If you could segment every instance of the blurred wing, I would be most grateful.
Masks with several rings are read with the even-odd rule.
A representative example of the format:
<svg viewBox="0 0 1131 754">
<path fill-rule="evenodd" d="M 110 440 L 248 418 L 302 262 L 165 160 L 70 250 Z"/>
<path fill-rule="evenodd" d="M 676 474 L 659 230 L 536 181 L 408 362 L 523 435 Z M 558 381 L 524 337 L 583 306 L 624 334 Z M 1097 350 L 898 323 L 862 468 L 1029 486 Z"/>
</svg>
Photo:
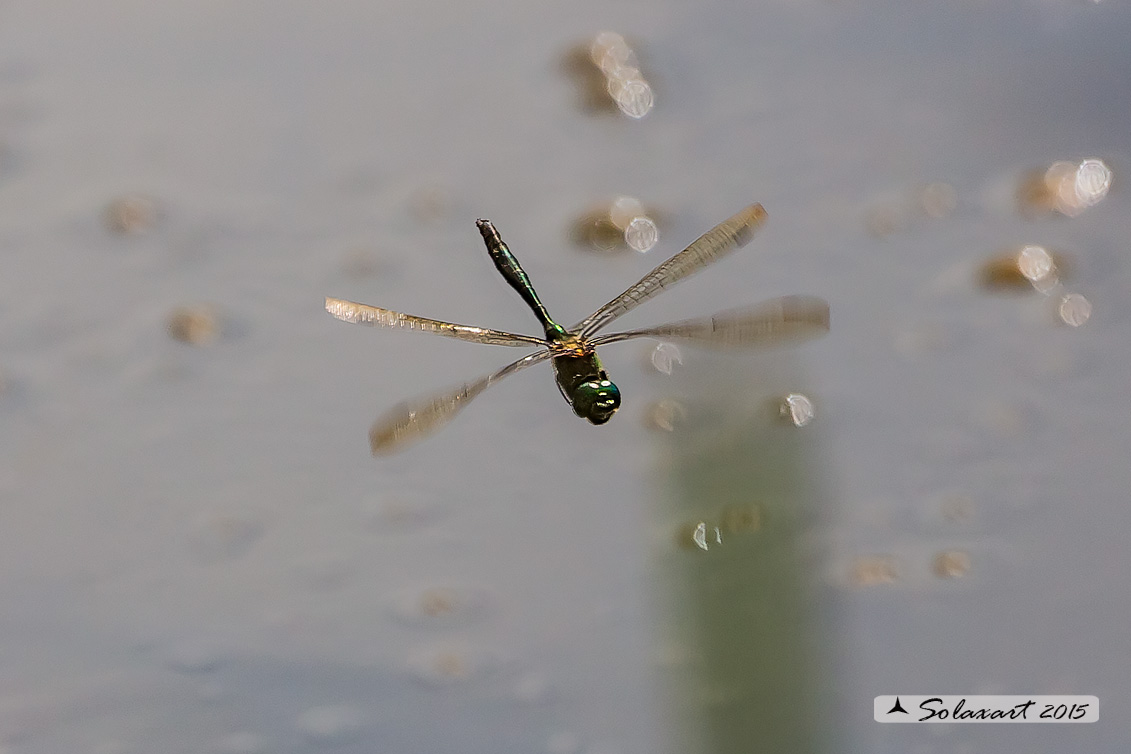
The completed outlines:
<svg viewBox="0 0 1131 754">
<path fill-rule="evenodd" d="M 543 339 L 535 337 L 417 317 L 381 308 L 334 298 L 325 298 L 325 308 L 333 316 L 343 321 L 377 327 L 411 329 L 473 342 L 507 346 L 528 347 L 532 345 L 547 345 Z"/>
<path fill-rule="evenodd" d="M 639 337 L 668 338 L 679 338 L 705 344 L 739 348 L 781 344 L 821 336 L 829 330 L 829 304 L 824 300 L 813 296 L 793 295 L 770 300 L 753 306 L 728 310 L 709 317 L 687 320 L 649 328 L 594 337 L 591 342 L 595 346 Z"/>
<path fill-rule="evenodd" d="M 551 352 L 547 350 L 530 354 L 474 382 L 467 383 L 448 393 L 415 403 L 398 405 L 376 421 L 371 428 L 369 436 L 371 449 L 374 455 L 384 455 L 396 452 L 442 427 L 456 415 L 466 404 L 490 386 L 508 375 L 551 358 Z"/>
<path fill-rule="evenodd" d="M 584 337 L 590 336 L 609 323 L 663 290 L 747 243 L 757 228 L 765 222 L 766 212 L 760 204 L 754 204 L 705 233 L 688 247 L 654 269 L 639 281 L 586 319 L 569 330 Z"/>
</svg>

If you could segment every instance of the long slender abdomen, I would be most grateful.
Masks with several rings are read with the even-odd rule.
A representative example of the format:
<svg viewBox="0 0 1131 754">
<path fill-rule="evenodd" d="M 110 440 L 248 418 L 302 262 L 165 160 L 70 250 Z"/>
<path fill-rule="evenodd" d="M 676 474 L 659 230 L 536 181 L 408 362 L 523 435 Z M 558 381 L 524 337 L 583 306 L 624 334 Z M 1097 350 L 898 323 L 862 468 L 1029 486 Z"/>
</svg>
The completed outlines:
<svg viewBox="0 0 1131 754">
<path fill-rule="evenodd" d="M 555 339 L 564 334 L 564 329 L 552 320 L 538 296 L 528 276 L 489 220 L 479 219 L 476 224 L 481 233 L 489 254 L 498 271 L 531 309 L 539 320 L 550 339 Z"/>
</svg>

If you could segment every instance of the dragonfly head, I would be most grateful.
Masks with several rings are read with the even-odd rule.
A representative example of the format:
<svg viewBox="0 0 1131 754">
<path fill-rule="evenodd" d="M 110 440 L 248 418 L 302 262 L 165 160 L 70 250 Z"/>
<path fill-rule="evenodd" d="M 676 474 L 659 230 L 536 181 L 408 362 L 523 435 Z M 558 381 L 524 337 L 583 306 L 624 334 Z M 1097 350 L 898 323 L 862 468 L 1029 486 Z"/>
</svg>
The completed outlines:
<svg viewBox="0 0 1131 754">
<path fill-rule="evenodd" d="M 577 415 L 584 418 L 596 425 L 605 424 L 618 409 L 620 405 L 620 393 L 616 385 L 607 379 L 586 381 L 577 386 L 572 397 L 572 407 Z"/>
</svg>

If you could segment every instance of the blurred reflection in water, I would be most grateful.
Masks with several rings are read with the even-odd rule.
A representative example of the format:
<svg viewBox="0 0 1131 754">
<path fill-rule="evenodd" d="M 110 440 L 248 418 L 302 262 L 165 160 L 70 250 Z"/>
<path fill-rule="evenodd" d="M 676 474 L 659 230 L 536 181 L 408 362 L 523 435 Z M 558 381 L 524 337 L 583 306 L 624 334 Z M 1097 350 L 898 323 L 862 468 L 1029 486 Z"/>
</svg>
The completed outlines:
<svg viewBox="0 0 1131 754">
<path fill-rule="evenodd" d="M 625 243 L 636 252 L 644 253 L 652 249 L 659 240 L 658 229 L 654 221 L 647 217 L 635 217 L 629 222 L 624 231 Z"/>
<path fill-rule="evenodd" d="M 659 221 L 655 210 L 644 206 L 637 198 L 629 196 L 619 196 L 610 202 L 599 205 L 586 213 L 574 223 L 571 235 L 576 243 L 601 252 L 611 252 L 627 248 L 645 254 L 659 243 Z"/>
<path fill-rule="evenodd" d="M 819 703 L 832 676 L 820 654 L 817 613 L 809 583 L 818 569 L 803 546 L 820 499 L 815 424 L 802 430 L 779 415 L 783 395 L 796 395 L 805 382 L 778 350 L 740 359 L 696 352 L 672 377 L 656 378 L 671 404 L 682 406 L 681 419 L 650 435 L 659 445 L 661 502 L 658 583 L 671 616 L 664 616 L 662 660 L 668 718 L 673 726 L 670 751 L 719 753 L 761 751 L 822 752 Z"/>
<path fill-rule="evenodd" d="M 1019 192 L 1022 210 L 1031 213 L 1057 212 L 1069 217 L 1076 217 L 1086 209 L 1099 203 L 1107 196 L 1113 181 L 1113 172 L 1101 159 L 1087 158 L 1078 163 L 1063 161 L 1054 162 L 1046 169 L 1032 172 L 1023 179 Z"/>
<path fill-rule="evenodd" d="M 1067 275 L 1069 268 L 1069 260 L 1061 253 L 1051 252 L 1041 245 L 1029 244 L 1016 249 L 1012 249 L 994 256 L 981 267 L 982 286 L 992 290 L 1018 289 L 1023 290 L 1030 288 L 1045 294 L 1056 288 Z"/>
<path fill-rule="evenodd" d="M 167 325 L 167 331 L 170 337 L 176 340 L 194 345 L 207 345 L 216 341 L 221 333 L 221 321 L 216 309 L 204 304 L 177 308 L 170 316 Z"/>
<path fill-rule="evenodd" d="M 790 393 L 781 400 L 779 407 L 780 415 L 791 422 L 795 427 L 803 427 L 810 423 L 815 416 L 815 409 L 811 400 L 805 395 L 798 393 Z"/>
<path fill-rule="evenodd" d="M 1056 266 L 1050 254 L 1044 248 L 1039 246 L 1030 245 L 1022 248 L 1018 255 L 1018 268 L 1022 275 L 1028 280 L 1035 283 L 1056 276 Z"/>
<path fill-rule="evenodd" d="M 653 87 L 642 73 L 636 53 L 621 34 L 606 31 L 596 34 L 588 44 L 573 48 L 565 57 L 564 68 L 577 82 L 584 109 L 594 112 L 619 112 L 637 121 L 650 113 L 656 102 Z"/>
<path fill-rule="evenodd" d="M 860 587 L 872 586 L 895 583 L 899 577 L 899 569 L 894 557 L 890 555 L 865 555 L 859 557 L 853 562 L 850 575 L 852 585 Z"/>
<path fill-rule="evenodd" d="M 953 579 L 965 576 L 969 570 L 971 565 L 969 553 L 959 550 L 947 550 L 937 554 L 934 560 L 934 573 L 941 578 Z"/>
<path fill-rule="evenodd" d="M 686 410 L 682 403 L 673 399 L 662 399 L 652 403 L 646 413 L 646 423 L 650 428 L 667 432 L 673 432 L 678 423 L 686 419 Z"/>
<path fill-rule="evenodd" d="M 1079 294 L 1071 293 L 1063 296 L 1058 304 L 1058 312 L 1063 322 L 1077 328 L 1087 322 L 1091 315 L 1092 306 L 1088 299 Z"/>
<path fill-rule="evenodd" d="M 650 112 L 654 104 L 654 97 L 652 89 L 641 73 L 635 52 L 620 34 L 606 31 L 596 35 L 590 46 L 590 56 L 592 61 L 606 78 L 606 88 L 610 96 L 622 113 L 634 119 L 641 119 Z"/>
<path fill-rule="evenodd" d="M 123 234 L 140 234 L 149 230 L 160 220 L 160 209 L 156 200 L 148 196 L 140 194 L 131 194 L 116 199 L 110 203 L 105 212 L 105 220 L 109 229 L 115 232 Z"/>
<path fill-rule="evenodd" d="M 656 371 L 666 375 L 671 375 L 676 364 L 682 365 L 683 361 L 682 355 L 678 346 L 667 342 L 662 342 L 657 344 L 651 352 L 650 357 L 650 363 Z"/>
</svg>

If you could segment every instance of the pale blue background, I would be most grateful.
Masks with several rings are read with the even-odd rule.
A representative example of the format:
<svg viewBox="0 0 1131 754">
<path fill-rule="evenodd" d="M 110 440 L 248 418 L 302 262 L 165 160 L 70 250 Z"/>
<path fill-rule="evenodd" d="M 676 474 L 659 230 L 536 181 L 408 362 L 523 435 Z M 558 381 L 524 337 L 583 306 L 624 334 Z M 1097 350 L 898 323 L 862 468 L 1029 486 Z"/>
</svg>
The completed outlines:
<svg viewBox="0 0 1131 754">
<path fill-rule="evenodd" d="M 364 437 L 372 417 L 401 399 L 471 378 L 504 363 L 512 351 L 348 327 L 321 312 L 325 294 L 456 321 L 533 333 L 532 320 L 487 264 L 473 220 L 493 218 L 557 318 L 576 321 L 696 235 L 753 200 L 765 203 L 771 220 L 750 247 L 625 320 L 637 326 L 798 291 L 831 301 L 833 333 L 796 354 L 815 402 L 828 510 L 812 536 L 837 708 L 828 712 L 842 752 L 1123 751 L 1131 747 L 1127 573 L 1131 571 L 1128 370 L 1131 209 L 1125 183 L 1131 155 L 1131 13 L 1124 2 L 567 2 L 42 2 L 0 1 L 0 690 L 0 752 L 16 754 L 163 752 L 518 752 L 642 754 L 663 749 L 665 709 L 655 694 L 651 557 L 672 542 L 649 529 L 657 462 L 643 417 L 665 382 L 642 367 L 647 345 L 626 346 L 604 357 L 626 396 L 621 415 L 599 431 L 571 416 L 543 367 L 512 378 L 421 449 L 383 463 L 370 459 Z M 1096 693 L 1102 722 L 1090 727 L 881 727 L 870 720 L 873 695 L 896 693 Z M 632 37 L 658 94 L 655 112 L 640 123 L 586 112 L 562 58 L 605 27 Z M 1094 303 L 1093 319 L 1077 331 L 1059 325 L 1040 294 L 993 295 L 976 286 L 976 267 L 1005 246 L 1041 242 L 1072 255 L 1074 289 Z M 1021 217 L 1012 199 L 1025 170 L 1091 156 L 1107 160 L 1117 177 L 1109 199 L 1075 219 Z M 589 255 L 570 244 L 569 225 L 592 204 L 622 192 L 668 213 L 660 247 L 647 257 Z M 195 349 L 168 339 L 163 327 L 176 305 L 216 304 L 228 326 L 217 345 Z M 101 216 L 110 200 L 136 191 L 157 199 L 162 219 L 145 236 L 110 234 Z M 847 578 L 858 556 L 890 553 L 902 570 L 897 584 L 860 589 Z M 931 180 L 954 185 L 958 208 L 936 220 L 914 210 L 916 191 Z M 466 602 L 446 621 L 413 612 L 422 589 L 451 586 Z M 972 574 L 954 583 L 931 575 L 931 558 L 949 547 L 971 552 Z M 895 207 L 902 227 L 882 239 L 867 232 L 868 212 Z M 939 512 L 955 496 L 971 500 L 971 519 L 952 525 Z M 373 263 L 372 275 L 350 273 L 358 254 Z M 459 677 L 436 680 L 437 661 Z"/>
</svg>

